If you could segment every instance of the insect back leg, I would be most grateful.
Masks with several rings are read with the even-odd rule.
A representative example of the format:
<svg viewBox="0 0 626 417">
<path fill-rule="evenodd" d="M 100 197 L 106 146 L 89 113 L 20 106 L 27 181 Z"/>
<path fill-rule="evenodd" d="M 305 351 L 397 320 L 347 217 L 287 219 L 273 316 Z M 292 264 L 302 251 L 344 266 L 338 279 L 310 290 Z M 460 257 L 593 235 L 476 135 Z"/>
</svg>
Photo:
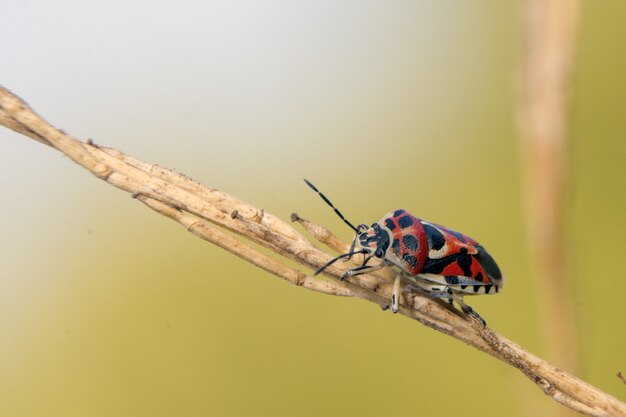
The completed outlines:
<svg viewBox="0 0 626 417">
<path fill-rule="evenodd" d="M 477 312 L 471 307 L 464 302 L 462 296 L 452 289 L 448 287 L 447 291 L 451 298 L 453 300 L 459 305 L 464 313 L 468 315 L 471 315 L 480 320 L 486 328 L 486 321 L 482 318 L 478 312 Z"/>
<path fill-rule="evenodd" d="M 407 292 L 412 291 L 432 298 L 436 298 L 444 300 L 451 304 L 455 301 L 459 306 L 464 314 L 473 316 L 480 320 L 485 327 L 486 325 L 485 320 L 471 307 L 465 303 L 461 295 L 452 288 L 430 283 L 422 283 L 420 281 L 418 285 L 410 284 L 404 288 L 403 292 Z"/>
</svg>

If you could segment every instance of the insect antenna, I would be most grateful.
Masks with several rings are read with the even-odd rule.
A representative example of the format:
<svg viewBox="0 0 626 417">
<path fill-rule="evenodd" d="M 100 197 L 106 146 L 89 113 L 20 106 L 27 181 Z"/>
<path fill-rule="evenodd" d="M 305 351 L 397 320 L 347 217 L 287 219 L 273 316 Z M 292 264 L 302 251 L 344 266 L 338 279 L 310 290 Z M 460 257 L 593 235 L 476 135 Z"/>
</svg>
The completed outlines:
<svg viewBox="0 0 626 417">
<path fill-rule="evenodd" d="M 335 212 L 347 225 L 357 233 L 360 231 L 350 222 L 345 218 L 342 214 L 331 202 L 326 196 L 322 193 L 310 182 L 306 179 L 304 179 L 305 183 L 319 195 Z M 358 251 L 354 253 L 359 253 Z M 348 254 L 345 255 L 348 256 Z"/>
<path fill-rule="evenodd" d="M 317 270 L 315 271 L 314 276 L 319 274 L 320 273 L 328 267 L 340 259 L 350 257 L 356 254 L 364 254 L 368 252 L 367 250 L 361 249 L 362 250 L 347 252 L 349 253 L 342 254 L 334 258 L 321 267 Z"/>
</svg>

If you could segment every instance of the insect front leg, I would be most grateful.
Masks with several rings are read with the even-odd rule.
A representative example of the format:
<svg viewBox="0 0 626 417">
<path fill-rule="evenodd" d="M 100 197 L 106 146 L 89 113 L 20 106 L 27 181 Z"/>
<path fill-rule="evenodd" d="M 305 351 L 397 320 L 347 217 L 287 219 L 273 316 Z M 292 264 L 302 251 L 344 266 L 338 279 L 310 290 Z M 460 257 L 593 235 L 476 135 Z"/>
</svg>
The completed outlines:
<svg viewBox="0 0 626 417">
<path fill-rule="evenodd" d="M 373 272 L 380 269 L 384 268 L 388 266 L 384 261 L 381 264 L 373 266 L 367 265 L 365 264 L 348 270 L 343 273 L 341 277 L 341 281 L 349 277 L 363 274 Z M 367 258 L 366 263 L 368 259 Z"/>
<path fill-rule="evenodd" d="M 363 231 L 367 230 L 367 225 L 363 224 L 359 224 L 355 229 L 356 234 L 355 235 L 351 243 L 348 253 L 353 253 L 355 249 L 357 241 L 359 236 Z M 348 257 L 344 259 L 344 263 L 345 262 L 349 261 L 351 258 L 351 256 Z M 367 257 L 363 264 L 364 266 L 370 258 L 368 258 Z"/>
<path fill-rule="evenodd" d="M 384 261 L 377 265 L 373 266 L 365 264 L 373 257 L 371 256 L 366 258 L 363 265 L 348 270 L 341 275 L 341 281 L 349 277 L 359 275 L 376 271 L 384 268 L 390 266 L 387 262 Z M 400 292 L 402 273 L 398 273 L 394 281 L 391 302 L 390 304 L 381 306 L 383 310 L 391 309 L 394 314 L 399 311 Z"/>
</svg>

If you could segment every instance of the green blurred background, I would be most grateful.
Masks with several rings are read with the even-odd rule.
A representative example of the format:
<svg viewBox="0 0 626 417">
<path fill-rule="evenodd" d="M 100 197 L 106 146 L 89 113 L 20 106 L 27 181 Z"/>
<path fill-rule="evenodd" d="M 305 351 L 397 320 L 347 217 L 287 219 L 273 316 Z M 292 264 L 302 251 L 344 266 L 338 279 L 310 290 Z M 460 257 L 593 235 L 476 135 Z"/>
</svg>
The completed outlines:
<svg viewBox="0 0 626 417">
<path fill-rule="evenodd" d="M 292 210 L 326 226 L 348 241 L 352 233 L 301 181 L 304 176 L 315 182 L 353 222 L 372 222 L 398 207 L 473 236 L 488 248 L 507 276 L 507 287 L 499 296 L 469 299 L 495 330 L 540 355 L 544 353 L 534 292 L 542 285 L 531 278 L 524 233 L 515 86 L 522 42 L 519 1 L 382 2 L 376 1 L 81 2 L 7 1 L 0 16 L 0 83 L 25 99 L 48 120 L 69 133 L 179 171 L 287 219 Z M 0 416 L 361 416 L 410 415 L 521 416 L 547 413 L 559 408 L 516 370 L 450 338 L 362 301 L 324 296 L 289 285 L 196 238 L 118 190 L 92 177 L 63 155 L 2 128 L 0 142 Z M 572 108 L 571 174 L 567 216 L 569 257 L 580 338 L 580 377 L 623 400 L 626 388 L 614 375 L 625 368 L 626 271 L 621 262 L 626 245 L 626 167 L 626 2 L 583 3 Z"/>
</svg>

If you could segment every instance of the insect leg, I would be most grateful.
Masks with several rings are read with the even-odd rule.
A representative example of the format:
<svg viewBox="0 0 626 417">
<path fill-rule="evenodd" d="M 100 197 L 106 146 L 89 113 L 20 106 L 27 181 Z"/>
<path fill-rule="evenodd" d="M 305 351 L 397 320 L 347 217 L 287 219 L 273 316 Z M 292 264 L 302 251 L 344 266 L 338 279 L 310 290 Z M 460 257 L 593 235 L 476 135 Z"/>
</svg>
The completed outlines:
<svg viewBox="0 0 626 417">
<path fill-rule="evenodd" d="M 359 235 L 361 233 L 366 230 L 367 230 L 367 225 L 363 224 L 359 224 L 356 228 L 355 230 L 356 232 L 355 236 L 352 241 L 350 247 L 349 252 L 354 252 Z M 344 262 L 347 262 L 350 258 L 351 257 L 344 259 Z M 366 262 L 365 260 L 364 265 Z"/>
<path fill-rule="evenodd" d="M 384 261 L 383 263 L 374 266 L 366 265 L 365 264 L 361 266 L 350 269 L 343 273 L 341 277 L 342 280 L 349 277 L 363 274 L 371 272 L 384 268 L 388 266 Z"/>
<path fill-rule="evenodd" d="M 349 250 L 350 254 L 352 252 L 354 252 L 356 244 L 357 238 L 358 238 L 358 234 L 357 233 L 351 243 Z M 350 257 L 346 257 L 343 261 L 346 262 L 350 260 L 351 259 L 351 255 Z"/>
<path fill-rule="evenodd" d="M 447 291 L 450 296 L 461 308 L 464 313 L 471 315 L 475 317 L 480 320 L 483 324 L 483 326 L 487 326 L 485 320 L 471 307 L 465 303 L 460 295 L 456 292 L 450 288 L 448 288 Z"/>
<path fill-rule="evenodd" d="M 317 275 L 323 271 L 328 267 L 333 264 L 340 259 L 347 257 L 350 257 L 357 253 L 363 254 L 367 252 L 364 250 L 359 250 L 359 251 L 342 254 L 332 259 L 316 271 L 315 270 L 314 276 Z"/>
<path fill-rule="evenodd" d="M 462 296 L 461 296 L 451 288 L 438 289 L 441 287 L 435 287 L 437 290 L 430 290 L 430 284 L 425 288 L 416 285 L 410 284 L 404 288 L 403 292 L 412 291 L 420 293 L 432 298 L 438 298 L 446 301 L 452 305 L 454 301 L 460 306 L 463 313 L 471 315 L 477 318 L 486 326 L 485 320 L 471 307 L 464 302 Z"/>
<path fill-rule="evenodd" d="M 399 310 L 399 303 L 400 287 L 402 274 L 400 273 L 396 276 L 393 287 L 391 306 L 391 309 L 394 314 L 398 312 Z"/>
<path fill-rule="evenodd" d="M 403 290 L 403 292 L 413 292 L 417 293 L 433 298 L 443 299 L 452 304 L 452 298 L 448 292 L 444 290 L 437 290 L 435 291 L 426 289 L 416 285 L 412 284 L 408 284 Z"/>
</svg>

